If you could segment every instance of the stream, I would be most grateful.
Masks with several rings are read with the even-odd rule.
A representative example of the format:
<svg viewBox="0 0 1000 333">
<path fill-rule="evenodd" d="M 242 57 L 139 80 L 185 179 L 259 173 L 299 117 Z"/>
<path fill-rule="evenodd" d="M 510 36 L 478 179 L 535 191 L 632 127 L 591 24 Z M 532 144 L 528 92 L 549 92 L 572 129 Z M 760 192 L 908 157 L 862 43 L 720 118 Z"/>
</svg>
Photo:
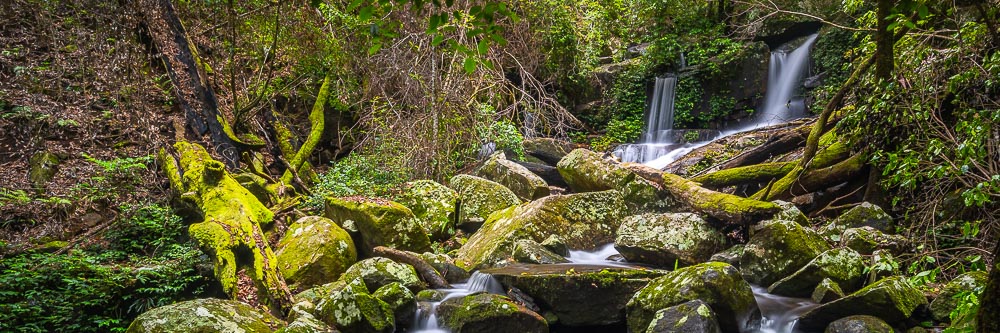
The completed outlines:
<svg viewBox="0 0 1000 333">
<path fill-rule="evenodd" d="M 794 333 L 793 328 L 797 319 L 803 314 L 819 305 L 808 299 L 785 297 L 767 293 L 767 288 L 751 285 L 755 299 L 760 309 L 762 317 L 760 328 L 754 331 L 749 331 L 744 333 Z M 503 286 L 489 274 L 485 274 L 477 271 L 464 283 L 456 284 L 450 289 L 440 289 L 445 295 L 440 301 L 432 302 L 426 310 L 418 306 L 412 331 L 416 333 L 450 333 L 448 329 L 439 325 L 435 312 L 438 305 L 445 300 L 469 295 L 479 292 L 487 292 L 502 295 L 506 295 Z M 619 267 L 633 267 L 637 266 L 621 261 L 621 256 L 612 243 L 601 246 L 592 251 L 571 250 L 567 259 L 573 264 L 584 264 Z"/>
</svg>

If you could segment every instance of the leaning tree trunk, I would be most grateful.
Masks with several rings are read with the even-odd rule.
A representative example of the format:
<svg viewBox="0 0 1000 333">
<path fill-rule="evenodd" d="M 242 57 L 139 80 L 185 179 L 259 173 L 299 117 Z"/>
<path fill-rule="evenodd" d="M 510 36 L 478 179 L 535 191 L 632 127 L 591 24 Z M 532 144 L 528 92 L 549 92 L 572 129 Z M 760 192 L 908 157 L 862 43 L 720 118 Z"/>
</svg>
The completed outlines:
<svg viewBox="0 0 1000 333">
<path fill-rule="evenodd" d="M 234 299 L 237 295 L 237 270 L 244 267 L 256 286 L 259 298 L 265 304 L 278 316 L 283 316 L 291 306 L 291 293 L 277 269 L 277 260 L 260 226 L 273 222 L 273 213 L 228 173 L 222 163 L 213 159 L 200 145 L 179 141 L 174 147 L 179 155 L 179 162 L 164 149 L 160 151 L 159 160 L 169 179 L 173 190 L 185 204 L 191 205 L 201 218 L 201 222 L 190 225 L 189 234 L 213 260 L 215 277 L 220 281 L 225 292 Z"/>
<path fill-rule="evenodd" d="M 174 87 L 174 93 L 180 107 L 184 111 L 187 127 L 205 142 L 210 142 L 216 153 L 224 159 L 227 165 L 234 167 L 238 165 L 241 150 L 227 134 L 219 113 L 217 99 L 209 84 L 195 47 L 188 37 L 169 0 L 139 0 L 137 5 L 169 76 Z"/>
</svg>

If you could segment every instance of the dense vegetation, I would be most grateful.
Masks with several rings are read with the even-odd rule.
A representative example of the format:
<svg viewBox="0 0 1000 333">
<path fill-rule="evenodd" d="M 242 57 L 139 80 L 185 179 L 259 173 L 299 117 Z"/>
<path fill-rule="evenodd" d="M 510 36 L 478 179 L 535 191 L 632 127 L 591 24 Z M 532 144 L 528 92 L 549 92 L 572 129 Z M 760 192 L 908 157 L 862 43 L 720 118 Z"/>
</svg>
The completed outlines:
<svg viewBox="0 0 1000 333">
<path fill-rule="evenodd" d="M 601 152 L 636 140 L 643 130 L 648 91 L 655 77 L 674 73 L 679 79 L 675 128 L 716 129 L 753 113 L 761 98 L 762 80 L 746 81 L 769 49 L 803 36 L 800 24 L 822 22 L 809 74 L 819 82 L 803 92 L 812 112 L 822 117 L 819 134 L 834 131 L 864 168 L 865 175 L 847 183 L 843 198 L 854 196 L 886 207 L 900 222 L 898 232 L 917 242 L 912 250 L 884 265 L 902 269 L 912 282 L 931 294 L 957 274 L 995 267 L 1000 201 L 1000 9 L 998 1 L 878 1 L 637 0 L 367 1 L 191 1 L 13 0 L 0 3 L 0 232 L 0 331 L 123 331 L 136 316 L 149 309 L 183 300 L 222 294 L 209 257 L 188 234 L 187 226 L 202 217 L 181 197 L 160 149 L 186 139 L 217 148 L 225 141 L 232 148 L 229 169 L 256 184 L 276 218 L 263 243 L 274 243 L 296 216 L 321 212 L 326 196 L 396 198 L 405 182 L 418 179 L 445 181 L 472 168 L 492 149 L 505 151 L 509 160 L 528 160 L 524 141 L 542 136 L 571 141 Z M 191 96 L 164 55 L 170 53 L 151 18 L 165 7 L 180 19 L 198 79 L 217 105 L 200 109 L 224 131 L 197 130 L 185 99 Z M 795 194 L 792 180 L 808 170 L 820 145 L 818 134 L 806 144 L 805 157 L 789 155 L 799 167 L 760 189 L 757 198 Z M 961 295 L 955 323 L 975 317 L 983 289 Z M 731 152 L 714 152 L 693 171 L 699 173 L 736 156 Z M 833 202 L 816 215 L 826 217 L 857 204 Z M 453 248 L 459 241 L 434 243 L 435 248 Z"/>
</svg>

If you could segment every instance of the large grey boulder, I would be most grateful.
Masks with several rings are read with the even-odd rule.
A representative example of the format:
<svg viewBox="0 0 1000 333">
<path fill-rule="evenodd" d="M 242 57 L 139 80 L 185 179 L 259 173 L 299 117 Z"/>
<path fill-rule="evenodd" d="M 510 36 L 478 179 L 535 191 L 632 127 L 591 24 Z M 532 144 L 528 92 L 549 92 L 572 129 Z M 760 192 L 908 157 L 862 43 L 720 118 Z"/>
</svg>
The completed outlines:
<svg viewBox="0 0 1000 333">
<path fill-rule="evenodd" d="M 657 311 L 693 300 L 701 300 L 708 304 L 716 314 L 721 330 L 728 332 L 739 332 L 754 328 L 755 323 L 759 323 L 760 312 L 751 287 L 734 267 L 724 263 L 710 262 L 678 269 L 653 280 L 633 296 L 627 305 L 627 321 L 630 332 L 642 332 L 646 330 Z"/>
<path fill-rule="evenodd" d="M 824 252 L 794 273 L 772 284 L 768 289 L 769 293 L 786 296 L 803 298 L 809 297 L 819 283 L 825 279 L 830 279 L 846 292 L 851 292 L 857 289 L 861 283 L 864 266 L 864 261 L 860 254 L 848 248 L 839 248 Z"/>
<path fill-rule="evenodd" d="M 209 298 L 180 302 L 152 309 L 138 316 L 130 325 L 126 332 L 133 333 L 161 333 L 184 332 L 246 332 L 250 333 L 265 332 L 271 332 L 275 329 L 285 325 L 282 321 L 268 313 L 259 310 L 237 301 Z"/>
<path fill-rule="evenodd" d="M 326 197 L 325 216 L 343 227 L 349 222 L 355 226 L 361 235 L 361 247 L 360 252 L 370 256 L 375 246 L 383 246 L 420 253 L 430 251 L 430 239 L 420 222 L 408 208 L 398 203 L 378 198 L 362 198 L 358 197 L 346 198 Z"/>
<path fill-rule="evenodd" d="M 344 332 L 357 333 L 389 333 L 394 332 L 396 326 L 393 309 L 390 305 L 371 294 L 364 281 L 360 278 L 356 278 L 349 280 L 344 280 L 344 285 L 328 294 L 321 297 L 316 303 L 314 312 L 315 316 L 326 324 L 335 327 Z"/>
<path fill-rule="evenodd" d="M 477 228 L 493 213 L 521 203 L 516 194 L 506 187 L 498 183 L 479 177 L 464 174 L 452 177 L 449 183 L 450 187 L 458 193 L 459 199 L 459 204 L 457 226 L 467 225 Z"/>
<path fill-rule="evenodd" d="M 570 261 L 564 257 L 554 253 L 535 241 L 530 239 L 523 239 L 516 242 L 513 250 L 512 257 L 517 263 L 534 264 L 550 264 L 567 263 Z"/>
<path fill-rule="evenodd" d="M 831 323 L 826 328 L 824 333 L 893 333 L 894 331 L 890 325 L 883 320 L 874 316 L 862 315 L 856 315 L 839 319 Z"/>
<path fill-rule="evenodd" d="M 929 307 L 935 320 L 943 322 L 949 322 L 951 313 L 956 307 L 959 301 L 954 297 L 963 292 L 971 292 L 976 289 L 983 288 L 988 280 L 988 274 L 984 271 L 975 271 L 960 275 L 947 283 L 939 294 L 934 298 Z"/>
<path fill-rule="evenodd" d="M 720 327 L 716 320 L 715 314 L 707 304 L 700 300 L 694 300 L 657 311 L 645 333 L 721 333 Z"/>
<path fill-rule="evenodd" d="M 841 318 L 854 315 L 866 315 L 877 316 L 890 323 L 899 323 L 911 317 L 919 308 L 927 305 L 927 301 L 921 292 L 913 286 L 903 277 L 890 277 L 878 281 L 856 292 L 845 297 L 819 306 L 802 315 L 796 325 L 797 329 L 808 331 L 816 331 L 824 329 L 828 323 Z"/>
<path fill-rule="evenodd" d="M 342 275 L 341 280 L 346 281 L 351 281 L 355 279 L 361 279 L 367 288 L 375 290 L 392 283 L 398 283 L 414 292 L 418 292 L 426 287 L 414 268 L 409 265 L 396 262 L 386 258 L 377 257 L 362 260 L 354 264 Z"/>
<path fill-rule="evenodd" d="M 746 245 L 740 260 L 740 271 L 746 279 L 752 283 L 765 286 L 769 285 L 801 268 L 830 247 L 822 237 L 811 230 L 804 228 L 795 222 L 779 220 L 771 220 L 762 222 L 759 228 Z"/>
<path fill-rule="evenodd" d="M 668 213 L 666 214 L 645 214 L 626 217 L 619 228 L 615 242 L 615 247 L 627 261 L 662 266 L 674 267 L 676 262 L 680 266 L 687 266 L 707 261 L 715 253 L 725 248 L 726 238 L 722 233 L 713 228 L 705 221 L 697 215 L 692 213 Z"/>
<path fill-rule="evenodd" d="M 839 236 L 847 229 L 867 226 L 886 233 L 893 233 L 895 226 L 893 223 L 892 217 L 878 206 L 867 202 L 865 202 L 843 213 L 828 224 L 821 232 L 825 235 L 839 241 Z"/>
<path fill-rule="evenodd" d="M 529 201 L 549 195 L 549 191 L 548 184 L 540 177 L 533 173 L 523 166 L 508 160 L 502 151 L 493 155 L 477 169 L 476 174 L 481 177 L 494 181 L 508 188 L 512 191 L 522 200 Z"/>
<path fill-rule="evenodd" d="M 887 234 L 868 226 L 854 228 L 849 228 L 844 231 L 840 238 L 841 246 L 847 247 L 853 249 L 862 254 L 869 255 L 880 249 L 885 250 L 897 255 L 903 252 L 910 243 L 904 236 Z"/>
<path fill-rule="evenodd" d="M 316 216 L 309 216 L 298 219 L 290 226 L 278 244 L 276 253 L 279 270 L 292 289 L 307 289 L 315 286 L 334 281 L 351 265 L 357 260 L 357 254 L 353 241 L 348 233 L 329 219 Z"/>
</svg>

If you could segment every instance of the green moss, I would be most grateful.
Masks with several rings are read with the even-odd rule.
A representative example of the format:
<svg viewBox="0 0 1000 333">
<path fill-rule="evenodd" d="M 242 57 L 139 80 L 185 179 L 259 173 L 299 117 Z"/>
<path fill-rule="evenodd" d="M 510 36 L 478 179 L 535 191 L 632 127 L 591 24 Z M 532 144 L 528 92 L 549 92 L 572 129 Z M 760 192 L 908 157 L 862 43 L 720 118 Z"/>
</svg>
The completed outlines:
<svg viewBox="0 0 1000 333">
<path fill-rule="evenodd" d="M 296 289 L 308 288 L 335 280 L 351 266 L 357 259 L 357 253 L 350 235 L 327 218 L 309 216 L 298 220 L 289 227 L 277 246 L 278 267 L 285 279 Z"/>
<path fill-rule="evenodd" d="M 484 178 L 492 180 L 508 188 L 512 191 L 522 200 L 528 201 L 540 198 L 549 195 L 549 191 L 548 184 L 541 178 L 533 173 L 523 166 L 512 162 L 507 159 L 503 152 L 496 152 L 477 170 L 477 174 Z"/>
<path fill-rule="evenodd" d="M 279 319 L 239 302 L 208 298 L 177 303 L 153 309 L 142 314 L 129 326 L 127 332 L 132 333 L 202 332 L 242 332 L 254 333 L 272 332 L 276 327 L 284 326 L 283 322 Z"/>
<path fill-rule="evenodd" d="M 409 208 L 420 221 L 431 239 L 440 240 L 446 239 L 454 234 L 458 194 L 454 191 L 436 182 L 429 180 L 420 180 L 406 183 L 403 193 L 397 198 L 398 202 Z"/>
<path fill-rule="evenodd" d="M 763 182 L 780 177 L 786 174 L 794 168 L 795 162 L 775 162 L 773 163 L 764 163 L 721 170 L 697 177 L 691 178 L 692 181 L 697 182 L 706 187 L 717 188 L 748 183 Z"/>
<path fill-rule="evenodd" d="M 770 285 L 779 279 L 789 275 L 805 265 L 822 253 L 830 249 L 829 245 L 817 234 L 810 229 L 806 229 L 792 221 L 772 220 L 761 223 L 760 230 L 755 233 L 745 247 L 743 254 L 740 259 L 740 270 L 748 281 L 762 285 Z"/>
<path fill-rule="evenodd" d="M 494 212 L 521 203 L 516 194 L 509 189 L 498 183 L 483 178 L 467 175 L 457 175 L 450 180 L 449 185 L 459 194 L 460 209 L 457 224 L 461 225 L 467 223 L 482 223 Z"/>
<path fill-rule="evenodd" d="M 713 228 L 709 224 L 693 213 L 672 213 L 668 214 L 645 214 L 626 217 L 617 233 L 615 246 L 622 255 L 630 262 L 645 263 L 665 267 L 671 267 L 676 263 L 685 266 L 707 261 L 713 254 L 723 249 L 726 244 L 725 236 Z"/>
<path fill-rule="evenodd" d="M 392 283 L 399 283 L 414 292 L 422 290 L 426 287 L 417 274 L 415 269 L 411 266 L 393 261 L 389 259 L 378 257 L 366 259 L 359 261 L 353 265 L 342 275 L 341 280 L 349 281 L 357 279 L 361 279 L 367 287 L 377 289 Z"/>
<path fill-rule="evenodd" d="M 325 216 L 336 222 L 343 227 L 346 221 L 352 221 L 361 234 L 362 252 L 369 255 L 375 246 L 385 246 L 409 251 L 420 252 L 430 251 L 430 240 L 423 228 L 410 209 L 395 202 L 376 199 L 345 200 L 340 198 L 326 197 L 326 203 Z"/>
<path fill-rule="evenodd" d="M 768 293 L 794 297 L 808 297 L 814 290 L 816 285 L 826 279 L 830 279 L 838 285 L 849 291 L 855 290 L 860 284 L 864 266 L 864 262 L 860 254 L 848 248 L 839 248 L 824 252 L 797 271 L 771 285 L 768 289 Z"/>
<path fill-rule="evenodd" d="M 674 195 L 686 198 L 686 202 L 696 211 L 701 212 L 726 221 L 735 222 L 752 222 L 756 220 L 772 216 L 779 211 L 780 207 L 773 203 L 745 198 L 725 193 L 717 192 L 702 188 L 695 183 L 673 174 L 663 173 L 664 184 Z"/>
<path fill-rule="evenodd" d="M 457 333 L 486 332 L 523 332 L 528 333 L 548 331 L 547 323 L 544 318 L 503 296 L 492 294 L 480 293 L 464 297 L 450 299 L 441 303 L 438 308 L 439 317 L 446 327 Z"/>
<path fill-rule="evenodd" d="M 58 156 L 49 152 L 38 152 L 31 156 L 29 160 L 29 179 L 35 187 L 43 188 L 46 183 L 47 183 L 55 176 L 60 160 Z"/>
</svg>

